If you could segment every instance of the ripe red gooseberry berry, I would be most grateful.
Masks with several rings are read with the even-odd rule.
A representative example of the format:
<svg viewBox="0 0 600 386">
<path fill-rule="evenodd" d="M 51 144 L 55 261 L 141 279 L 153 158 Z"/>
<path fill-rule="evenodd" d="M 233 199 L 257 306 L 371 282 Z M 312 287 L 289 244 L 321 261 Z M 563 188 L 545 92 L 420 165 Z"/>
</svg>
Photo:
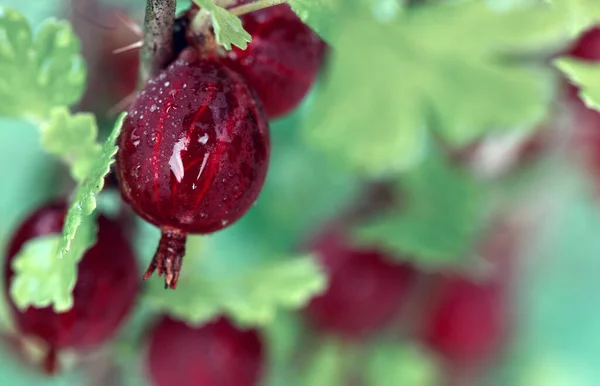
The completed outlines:
<svg viewBox="0 0 600 386">
<path fill-rule="evenodd" d="M 157 251 L 144 277 L 148 278 L 157 268 L 159 276 L 165 275 L 165 286 L 175 289 L 184 253 L 186 233 L 208 234 L 229 226 L 243 216 L 255 202 L 263 186 L 268 167 L 270 146 L 268 122 L 260 102 L 239 74 L 212 58 L 201 58 L 193 49 L 185 49 L 177 60 L 155 78 L 150 80 L 131 105 L 118 140 L 119 149 L 115 158 L 121 194 L 139 216 L 161 228 L 162 234 Z"/>
<path fill-rule="evenodd" d="M 77 280 L 73 292 L 73 306 L 68 312 L 56 313 L 51 306 L 40 308 L 29 307 L 22 311 L 17 308 L 9 294 L 9 289 L 14 273 L 11 265 L 18 253 L 26 242 L 36 237 L 62 232 L 67 207 L 64 202 L 56 202 L 43 206 L 34 212 L 16 229 L 8 248 L 8 253 L 4 268 L 5 278 L 5 291 L 17 329 L 24 336 L 33 336 L 44 342 L 48 349 L 44 365 L 47 371 L 51 373 L 57 369 L 57 352 L 62 349 L 89 350 L 105 342 L 112 337 L 127 314 L 133 307 L 139 291 L 138 270 L 133 250 L 123 234 L 119 224 L 103 216 L 98 218 L 98 236 L 97 243 L 87 251 L 77 266 Z"/>
</svg>

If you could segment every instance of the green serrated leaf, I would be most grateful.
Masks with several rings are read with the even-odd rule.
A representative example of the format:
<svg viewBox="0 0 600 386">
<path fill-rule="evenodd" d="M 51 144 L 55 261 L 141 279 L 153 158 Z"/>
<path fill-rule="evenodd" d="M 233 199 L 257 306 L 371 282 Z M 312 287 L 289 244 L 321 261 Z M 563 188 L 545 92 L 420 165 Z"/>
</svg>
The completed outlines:
<svg viewBox="0 0 600 386">
<path fill-rule="evenodd" d="M 248 42 L 251 42 L 252 38 L 250 34 L 243 28 L 240 18 L 232 14 L 225 9 L 217 5 L 211 0 L 192 0 L 199 6 L 210 13 L 215 35 L 217 42 L 228 50 L 231 50 L 233 44 L 234 45 L 242 49 L 246 49 Z"/>
<path fill-rule="evenodd" d="M 600 23 L 600 2 L 593 0 L 549 0 L 555 7 L 557 11 L 565 16 L 567 27 L 573 36 L 577 35 L 595 24 Z"/>
<path fill-rule="evenodd" d="M 551 47 L 566 34 L 561 17 L 548 6 L 504 12 L 493 11 L 482 1 L 454 1 L 409 8 L 401 13 L 393 23 L 381 23 L 366 16 L 349 16 L 339 22 L 339 28 L 330 40 L 333 50 L 326 79 L 305 124 L 305 133 L 308 141 L 343 166 L 367 175 L 376 176 L 393 173 L 413 167 L 423 160 L 427 150 L 428 128 L 432 128 L 449 144 L 456 147 L 464 146 L 489 131 L 531 125 L 545 117 L 553 94 L 553 78 L 549 70 L 524 61 L 515 61 L 510 57 L 533 48 Z"/>
<path fill-rule="evenodd" d="M 447 160 L 438 155 L 433 155 L 417 168 L 407 173 L 400 178 L 398 185 L 403 202 L 397 211 L 387 213 L 364 224 L 357 231 L 357 236 L 360 242 L 377 244 L 394 252 L 393 257 L 400 260 L 410 259 L 424 267 L 443 267 L 460 263 L 462 259 L 467 258 L 471 248 L 479 233 L 484 217 L 486 191 L 485 187 L 464 172 L 451 165 Z"/>
<path fill-rule="evenodd" d="M 52 107 L 71 105 L 79 99 L 84 91 L 86 76 L 85 64 L 80 54 L 80 43 L 67 22 L 48 18 L 33 35 L 27 20 L 17 10 L 0 7 L 0 115 L 16 117 L 27 117 L 38 121 L 44 119 Z"/>
<path fill-rule="evenodd" d="M 297 308 L 302 306 L 314 295 L 321 292 L 325 286 L 325 276 L 311 256 L 298 257 L 267 263 L 257 263 L 247 266 L 228 264 L 228 260 L 219 258 L 212 252 L 213 248 L 200 252 L 199 244 L 203 242 L 199 237 L 188 237 L 186 257 L 177 291 L 164 291 L 162 281 L 153 280 L 146 298 L 150 305 L 188 323 L 196 325 L 201 324 L 220 314 L 225 314 L 242 324 L 263 325 L 273 320 L 279 308 Z"/>
<path fill-rule="evenodd" d="M 441 383 L 441 371 L 432 354 L 426 352 L 422 349 L 414 345 L 406 344 L 398 344 L 394 345 L 389 343 L 380 342 L 371 348 L 369 355 L 366 362 L 366 383 L 370 386 L 393 386 L 400 385 L 423 386 L 435 386 Z"/>
<path fill-rule="evenodd" d="M 571 81 L 573 83 L 580 87 L 581 90 L 579 94 L 587 107 L 600 111 L 600 65 L 569 58 L 561 58 L 554 62 L 555 64 Z"/>
<path fill-rule="evenodd" d="M 102 149 L 101 145 L 96 142 L 98 131 L 94 115 L 89 113 L 83 113 L 71 114 L 65 106 L 53 108 L 50 112 L 49 120 L 42 124 L 41 129 L 41 142 L 43 147 L 50 153 L 63 159 L 66 163 L 70 165 L 73 178 L 78 181 L 82 181 L 89 173 L 92 166 L 99 155 Z"/>
<path fill-rule="evenodd" d="M 77 274 L 77 265 L 86 251 L 96 242 L 96 225 L 94 217 L 86 217 L 80 225 L 79 230 L 72 241 L 70 250 L 60 258 L 56 256 L 61 237 L 58 233 L 33 239 L 23 245 L 21 250 L 12 263 L 12 267 L 15 273 L 12 281 L 10 290 L 11 296 L 17 307 L 22 310 L 30 306 L 42 308 L 52 305 L 55 312 L 65 312 L 72 308 L 73 304 L 72 292 L 76 282 Z"/>
<path fill-rule="evenodd" d="M 65 221 L 63 232 L 58 251 L 59 256 L 64 256 L 70 249 L 72 241 L 76 236 L 77 230 L 80 225 L 96 208 L 96 194 L 101 191 L 104 185 L 104 177 L 110 172 L 110 166 L 114 161 L 114 156 L 119 148 L 115 144 L 123 123 L 126 114 L 122 113 L 116 121 L 113 130 L 103 146 L 101 152 L 93 162 L 92 166 L 89 170 L 88 175 L 82 178 L 76 190 L 74 199 L 68 211 Z"/>
</svg>

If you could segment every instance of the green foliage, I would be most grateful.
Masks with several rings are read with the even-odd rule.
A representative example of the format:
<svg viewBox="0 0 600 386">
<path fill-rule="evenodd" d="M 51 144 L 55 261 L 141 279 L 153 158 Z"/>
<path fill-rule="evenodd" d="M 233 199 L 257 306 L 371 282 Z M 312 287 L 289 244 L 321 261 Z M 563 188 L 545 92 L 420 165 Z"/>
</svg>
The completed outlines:
<svg viewBox="0 0 600 386">
<path fill-rule="evenodd" d="M 289 0 L 289 4 L 302 21 L 308 25 L 322 37 L 328 40 L 332 30 L 333 25 L 332 20 L 340 11 L 341 8 L 338 0 Z M 351 4 L 348 0 L 346 6 L 350 6 Z"/>
<path fill-rule="evenodd" d="M 571 81 L 573 83 L 580 87 L 580 96 L 587 106 L 600 111 L 600 65 L 569 58 L 561 58 L 555 62 L 557 67 L 566 74 Z"/>
<path fill-rule="evenodd" d="M 223 46 L 228 50 L 231 50 L 232 44 L 242 49 L 246 49 L 247 45 L 253 38 L 245 31 L 239 18 L 223 8 L 217 5 L 211 0 L 192 0 L 204 10 L 209 12 L 211 17 L 215 35 L 218 43 Z"/>
<path fill-rule="evenodd" d="M 78 228 L 82 223 L 96 208 L 96 194 L 100 192 L 104 185 L 104 177 L 110 172 L 110 166 L 114 161 L 114 156 L 119 148 L 114 144 L 120 132 L 126 113 L 122 113 L 116 121 L 113 130 L 103 146 L 101 152 L 90 164 L 87 175 L 81 179 L 75 192 L 75 196 L 66 216 L 62 237 L 59 246 L 58 253 L 59 257 L 63 257 L 70 250 L 71 244 L 76 235 Z M 93 241 L 89 242 L 93 245 Z"/>
<path fill-rule="evenodd" d="M 575 36 L 595 24 L 600 23 L 600 2 L 593 0 L 549 0 L 555 7 L 557 12 L 563 14 L 566 19 L 567 26 L 572 35 Z"/>
<path fill-rule="evenodd" d="M 492 10 L 481 1 L 455 1 L 409 8 L 390 23 L 381 23 L 367 16 L 349 16 L 340 19 L 336 32 L 329 41 L 334 48 L 324 85 L 314 104 L 315 108 L 306 123 L 306 136 L 310 143 L 321 149 L 339 163 L 367 175 L 380 175 L 414 167 L 424 158 L 430 127 L 452 146 L 463 146 L 490 130 L 532 124 L 544 118 L 552 95 L 550 71 L 521 61 L 510 60 L 511 56 L 533 47 L 547 46 L 563 35 L 564 29 L 559 16 L 548 7 L 542 7 L 501 13 Z"/>
<path fill-rule="evenodd" d="M 12 264 L 15 274 L 11 282 L 10 295 L 18 308 L 24 309 L 30 306 L 41 308 L 52 305 L 56 312 L 68 311 L 73 305 L 72 291 L 76 282 L 78 263 L 87 249 L 93 245 L 96 233 L 96 225 L 94 219 L 87 217 L 82 223 L 79 230 L 71 244 L 71 249 L 63 255 L 61 259 L 57 258 L 57 251 L 60 241 L 60 235 L 47 235 L 28 241 L 21 249 Z"/>
<path fill-rule="evenodd" d="M 44 119 L 52 107 L 74 104 L 80 97 L 84 89 L 86 74 L 85 65 L 80 54 L 79 42 L 68 23 L 51 19 L 46 20 L 34 35 L 25 17 L 16 10 L 0 7 L 0 36 L 4 36 L 0 41 L 0 116 L 25 117 L 38 121 Z"/>
<path fill-rule="evenodd" d="M 73 178 L 77 181 L 81 182 L 88 174 L 95 161 L 98 157 L 102 149 L 101 145 L 96 142 L 98 131 L 94 115 L 89 113 L 80 113 L 71 115 L 66 107 L 57 107 L 51 110 L 48 121 L 44 122 L 41 127 L 41 138 L 42 146 L 50 153 L 63 159 L 66 163 L 70 165 Z"/>
<path fill-rule="evenodd" d="M 361 186 L 358 178 L 354 174 L 341 172 L 327 164 L 322 154 L 307 146 L 303 146 L 301 139 L 302 115 L 310 106 L 313 99 L 311 94 L 306 102 L 293 114 L 283 119 L 271 123 L 271 159 L 265 184 L 255 205 L 238 223 L 249 236 L 248 243 L 264 245 L 265 255 L 286 255 L 288 251 L 296 249 L 323 224 L 355 202 Z"/>
<path fill-rule="evenodd" d="M 197 236 L 188 236 L 187 250 L 177 291 L 165 291 L 162 282 L 155 278 L 151 281 L 146 298 L 148 304 L 157 309 L 166 311 L 171 315 L 192 324 L 201 324 L 220 314 L 225 314 L 242 324 L 265 324 L 272 321 L 278 308 L 297 308 L 302 306 L 309 298 L 323 290 L 325 285 L 325 276 L 311 256 L 301 256 L 269 262 L 253 262 L 249 265 L 233 264 L 219 249 L 224 248 L 220 242 L 210 245 L 210 241 Z"/>
<path fill-rule="evenodd" d="M 397 209 L 375 218 L 362 226 L 357 232 L 360 241 L 366 243 L 374 243 L 395 252 L 394 257 L 401 260 L 412 259 L 418 264 L 427 267 L 442 267 L 458 263 L 468 255 L 484 219 L 486 188 L 467 173 L 450 164 L 448 160 L 439 155 L 432 155 L 418 167 L 402 176 L 398 181 L 397 188 L 402 201 Z"/>
<path fill-rule="evenodd" d="M 400 385 L 423 386 L 435 386 L 441 384 L 440 380 L 441 370 L 438 364 L 433 360 L 433 356 L 416 346 L 407 344 L 392 344 L 383 342 L 379 342 L 372 347 L 366 362 L 366 383 L 370 386 L 393 386 Z"/>
<path fill-rule="evenodd" d="M 300 380 L 299 386 L 342 386 L 346 384 L 345 377 L 347 354 L 339 342 L 333 339 L 323 339 L 318 346 L 305 367 Z"/>
</svg>

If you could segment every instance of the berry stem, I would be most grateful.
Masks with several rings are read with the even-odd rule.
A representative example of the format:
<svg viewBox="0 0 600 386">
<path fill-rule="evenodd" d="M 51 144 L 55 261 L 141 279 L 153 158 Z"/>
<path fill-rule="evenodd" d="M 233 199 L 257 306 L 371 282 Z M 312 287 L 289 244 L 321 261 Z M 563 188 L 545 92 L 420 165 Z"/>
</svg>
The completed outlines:
<svg viewBox="0 0 600 386">
<path fill-rule="evenodd" d="M 144 28 L 144 38 L 141 56 L 142 64 L 141 79 L 143 84 L 148 79 L 157 75 L 171 61 L 173 53 L 172 40 L 173 28 L 175 16 L 176 0 L 148 0 L 145 13 Z"/>
<path fill-rule="evenodd" d="M 234 7 L 229 9 L 229 12 L 236 16 L 240 16 L 256 11 L 266 8 L 289 2 L 286 0 L 259 0 L 254 2 Z"/>
<path fill-rule="evenodd" d="M 44 372 L 49 375 L 53 375 L 57 373 L 59 364 L 58 361 L 58 354 L 56 348 L 50 347 L 43 360 L 43 364 L 42 364 Z"/>
<path fill-rule="evenodd" d="M 185 254 L 186 233 L 178 229 L 170 227 L 163 227 L 161 230 L 161 238 L 156 252 L 150 264 L 143 277 L 144 281 L 151 277 L 156 269 L 159 277 L 165 276 L 165 289 L 169 288 L 174 289 L 176 288 L 183 258 Z"/>
</svg>

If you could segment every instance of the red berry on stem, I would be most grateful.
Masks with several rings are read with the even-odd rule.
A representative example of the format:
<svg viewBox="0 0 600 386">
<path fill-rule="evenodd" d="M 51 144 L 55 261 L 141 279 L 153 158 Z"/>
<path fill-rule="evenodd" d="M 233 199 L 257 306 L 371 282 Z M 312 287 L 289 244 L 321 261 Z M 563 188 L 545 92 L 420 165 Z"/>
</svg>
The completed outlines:
<svg viewBox="0 0 600 386">
<path fill-rule="evenodd" d="M 262 342 L 257 331 L 253 330 L 242 331 L 233 326 L 228 320 L 222 318 L 195 329 L 179 321 L 165 317 L 152 329 L 150 339 L 147 364 L 152 384 L 156 386 L 255 386 L 259 384 L 265 361 Z"/>
<path fill-rule="evenodd" d="M 159 276 L 164 273 L 166 286 L 176 288 L 187 233 L 207 234 L 221 229 L 240 219 L 256 200 L 263 186 L 268 167 L 270 143 L 267 120 L 259 101 L 239 75 L 213 59 L 199 59 L 192 50 L 185 50 L 180 58 L 154 79 L 150 80 L 131 106 L 118 141 L 119 146 L 116 161 L 122 196 L 142 218 L 161 228 L 162 235 L 158 249 L 144 277 L 148 278 L 157 267 Z"/>
<path fill-rule="evenodd" d="M 407 297 L 415 272 L 411 266 L 391 263 L 382 252 L 375 248 L 359 248 L 352 245 L 342 233 L 337 230 L 324 232 L 314 243 L 313 248 L 329 277 L 329 285 L 325 292 L 311 301 L 306 311 L 309 321 L 319 329 L 349 338 L 360 338 L 375 332 L 390 322 L 402 306 Z"/>
<path fill-rule="evenodd" d="M 73 293 L 73 308 L 66 312 L 56 314 L 51 307 L 41 308 L 30 307 L 23 311 L 18 310 L 9 295 L 7 295 L 18 330 L 25 336 L 34 336 L 45 342 L 49 348 L 44 366 L 49 373 L 56 369 L 56 352 L 64 348 L 84 350 L 90 349 L 110 339 L 133 306 L 138 293 L 139 287 L 137 264 L 131 247 L 123 235 L 118 223 L 101 216 L 98 220 L 98 239 L 96 245 L 87 251 L 79 263 L 77 280 Z M 5 290 L 8 294 L 13 273 L 11 263 L 25 242 L 36 237 L 61 232 L 67 208 L 64 202 L 45 205 L 29 216 L 16 231 L 9 246 L 7 259 L 5 263 Z"/>
<path fill-rule="evenodd" d="M 298 106 L 313 84 L 321 65 L 325 51 L 325 44 L 310 28 L 303 23 L 287 4 L 282 4 L 247 14 L 241 17 L 245 29 L 252 37 L 252 41 L 245 50 L 235 47 L 227 53 L 227 57 L 223 59 L 225 63 L 243 76 L 250 86 L 255 89 L 264 106 L 269 118 L 272 119 L 286 114 Z"/>
</svg>

